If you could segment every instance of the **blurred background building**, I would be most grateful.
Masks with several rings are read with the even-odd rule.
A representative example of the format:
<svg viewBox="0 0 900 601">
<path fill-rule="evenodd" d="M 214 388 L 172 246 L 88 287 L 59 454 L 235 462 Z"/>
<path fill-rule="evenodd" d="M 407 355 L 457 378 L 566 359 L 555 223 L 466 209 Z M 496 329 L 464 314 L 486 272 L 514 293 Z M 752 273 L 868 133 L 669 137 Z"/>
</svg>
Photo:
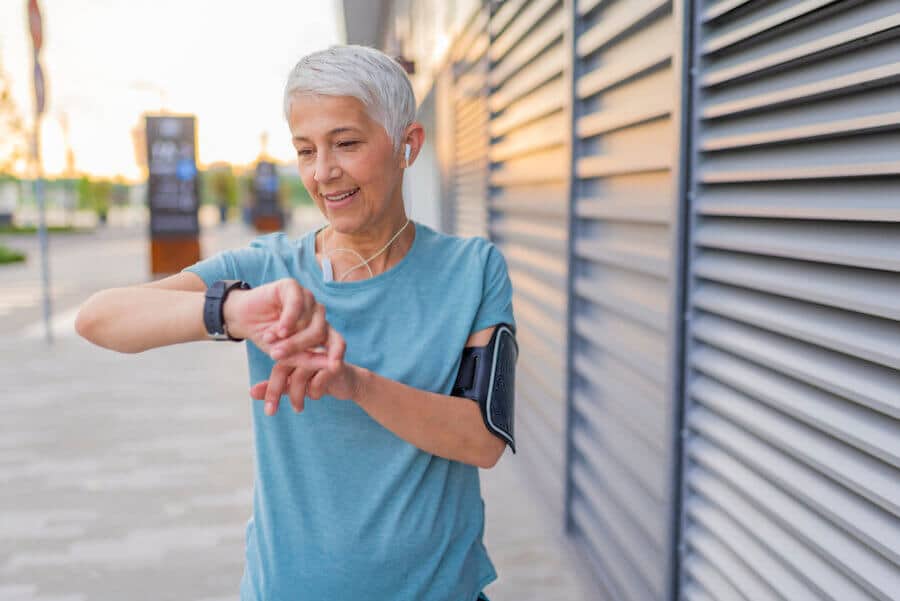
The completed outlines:
<svg viewBox="0 0 900 601">
<path fill-rule="evenodd" d="M 431 144 L 410 173 L 406 193 L 413 217 L 457 234 L 487 236 L 502 247 L 513 279 L 520 346 L 517 416 L 520 464 L 579 562 L 583 579 L 602 600 L 897 600 L 900 593 L 900 146 L 900 1 L 627 0 L 381 1 L 343 0 L 348 43 L 373 45 L 401 58 L 410 70 Z"/>
</svg>

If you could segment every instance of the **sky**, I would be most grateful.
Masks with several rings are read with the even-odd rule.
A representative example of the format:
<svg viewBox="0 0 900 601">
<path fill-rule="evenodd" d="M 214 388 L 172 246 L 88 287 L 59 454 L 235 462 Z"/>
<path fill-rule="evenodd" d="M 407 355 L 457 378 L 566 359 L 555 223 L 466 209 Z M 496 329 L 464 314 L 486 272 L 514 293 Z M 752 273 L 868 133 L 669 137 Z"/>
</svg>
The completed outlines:
<svg viewBox="0 0 900 601">
<path fill-rule="evenodd" d="M 40 0 L 44 34 L 42 61 L 48 90 L 41 135 L 44 171 L 51 176 L 65 170 L 65 142 L 62 123 L 67 117 L 76 171 L 107 178 L 120 175 L 132 180 L 140 177 L 131 132 L 146 111 L 155 112 L 163 107 L 172 113 L 197 115 L 198 160 L 203 165 L 220 161 L 249 164 L 261 153 L 261 133 L 268 133 L 267 152 L 278 160 L 293 161 L 294 153 L 282 111 L 282 93 L 287 74 L 300 56 L 344 41 L 344 29 L 339 0 Z M 0 0 L 0 65 L 10 79 L 17 106 L 30 123 L 33 110 L 31 44 L 26 15 L 27 0 Z"/>
</svg>

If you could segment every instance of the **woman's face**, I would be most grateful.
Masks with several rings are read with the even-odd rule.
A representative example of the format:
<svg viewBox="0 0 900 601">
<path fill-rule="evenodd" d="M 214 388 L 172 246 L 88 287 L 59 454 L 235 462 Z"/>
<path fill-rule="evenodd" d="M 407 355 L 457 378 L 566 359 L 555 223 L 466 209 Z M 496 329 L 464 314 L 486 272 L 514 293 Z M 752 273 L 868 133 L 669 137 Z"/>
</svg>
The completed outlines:
<svg viewBox="0 0 900 601">
<path fill-rule="evenodd" d="M 322 213 L 337 231 L 348 234 L 364 231 L 368 226 L 389 215 L 391 210 L 402 210 L 402 155 L 395 152 L 388 134 L 380 124 L 369 117 L 362 102 L 352 97 L 297 95 L 291 105 L 289 123 L 297 156 L 300 175 L 305 186 Z"/>
</svg>

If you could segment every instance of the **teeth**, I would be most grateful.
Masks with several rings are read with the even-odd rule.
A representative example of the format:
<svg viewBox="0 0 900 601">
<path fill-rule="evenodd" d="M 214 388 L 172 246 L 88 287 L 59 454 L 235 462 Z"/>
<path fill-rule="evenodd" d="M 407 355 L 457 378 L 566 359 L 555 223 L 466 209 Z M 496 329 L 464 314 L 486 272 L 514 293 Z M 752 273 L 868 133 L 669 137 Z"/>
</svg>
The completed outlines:
<svg viewBox="0 0 900 601">
<path fill-rule="evenodd" d="M 339 201 L 344 199 L 356 192 L 356 189 L 355 189 L 351 191 L 337 196 L 333 196 L 325 195 L 326 199 L 330 200 L 331 201 Z"/>
</svg>

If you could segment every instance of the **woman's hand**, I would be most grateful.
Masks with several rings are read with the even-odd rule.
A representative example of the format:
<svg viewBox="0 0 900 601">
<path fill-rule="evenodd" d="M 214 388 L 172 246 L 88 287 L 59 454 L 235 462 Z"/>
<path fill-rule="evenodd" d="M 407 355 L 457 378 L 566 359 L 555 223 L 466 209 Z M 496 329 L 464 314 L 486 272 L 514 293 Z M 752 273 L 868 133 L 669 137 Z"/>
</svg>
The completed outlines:
<svg viewBox="0 0 900 601">
<path fill-rule="evenodd" d="M 328 325 L 325 319 L 325 307 L 317 303 L 313 295 L 293 279 L 286 278 L 249 290 L 234 290 L 228 296 L 222 310 L 231 336 L 249 339 L 264 352 L 271 355 L 274 343 L 281 342 L 283 348 L 292 353 L 316 348 L 328 344 Z M 274 359 L 280 358 L 272 355 Z"/>
<path fill-rule="evenodd" d="M 266 401 L 264 410 L 267 415 L 273 415 L 277 412 L 280 397 L 287 393 L 296 412 L 301 412 L 304 407 L 304 396 L 317 400 L 326 394 L 341 400 L 348 400 L 357 395 L 362 377 L 361 369 L 344 361 L 344 355 L 346 344 L 342 336 L 335 330 L 329 326 L 327 352 L 307 351 L 296 352 L 286 356 L 273 367 L 269 380 L 259 382 L 252 387 L 250 393 L 252 398 Z M 275 349 L 288 348 L 292 343 L 288 340 L 276 344 Z"/>
</svg>

